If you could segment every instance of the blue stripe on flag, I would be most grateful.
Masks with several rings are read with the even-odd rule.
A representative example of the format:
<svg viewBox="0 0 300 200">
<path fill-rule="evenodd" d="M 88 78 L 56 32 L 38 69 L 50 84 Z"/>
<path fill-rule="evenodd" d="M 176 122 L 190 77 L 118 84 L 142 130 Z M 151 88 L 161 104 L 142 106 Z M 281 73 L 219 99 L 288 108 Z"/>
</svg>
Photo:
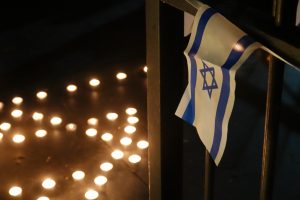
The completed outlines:
<svg viewBox="0 0 300 200">
<path fill-rule="evenodd" d="M 222 126 L 225 113 L 228 101 L 230 90 L 230 76 L 229 71 L 240 58 L 244 52 L 245 49 L 254 42 L 249 36 L 245 35 L 237 42 L 235 48 L 233 48 L 229 55 L 229 56 L 226 61 L 222 67 L 222 71 L 223 79 L 220 96 L 220 100 L 219 100 L 216 114 L 215 125 L 214 135 L 212 147 L 210 151 L 211 156 L 215 160 L 216 157 L 219 150 L 222 134 Z"/>
<path fill-rule="evenodd" d="M 213 8 L 207 8 L 209 9 L 205 10 L 200 19 L 199 22 L 193 44 L 188 54 L 191 64 L 191 78 L 190 82 L 191 90 L 191 98 L 183 115 L 182 118 L 184 120 L 191 124 L 193 124 L 195 117 L 195 91 L 197 76 L 197 65 L 194 56 L 197 52 L 200 46 L 205 28 L 207 23 L 212 16 L 217 12 L 212 9 Z"/>
</svg>

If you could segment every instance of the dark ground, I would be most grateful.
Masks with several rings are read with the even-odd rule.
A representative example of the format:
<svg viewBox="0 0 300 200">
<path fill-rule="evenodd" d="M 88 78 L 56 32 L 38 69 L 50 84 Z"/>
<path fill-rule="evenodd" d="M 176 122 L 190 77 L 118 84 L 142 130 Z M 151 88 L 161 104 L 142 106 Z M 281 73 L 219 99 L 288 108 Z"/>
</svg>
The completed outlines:
<svg viewBox="0 0 300 200">
<path fill-rule="evenodd" d="M 77 8 L 65 10 L 47 9 L 10 9 L 1 14 L 7 18 L 1 27 L 0 38 L 1 65 L 0 98 L 5 106 L 0 116 L 0 120 L 12 122 L 13 129 L 5 134 L 0 144 L 0 200 L 17 199 L 35 199 L 40 195 L 46 195 L 51 199 L 84 199 L 84 194 L 87 188 L 93 188 L 99 191 L 101 199 L 117 200 L 122 199 L 138 200 L 147 199 L 148 193 L 147 179 L 148 175 L 147 164 L 147 150 L 138 150 L 135 143 L 141 139 L 147 139 L 146 118 L 146 76 L 142 69 L 145 64 L 145 40 L 143 3 L 139 1 L 121 1 L 118 6 L 103 2 L 105 7 Z M 130 106 L 137 108 L 140 121 L 137 126 L 137 132 L 132 136 L 133 144 L 127 148 L 122 147 L 119 142 L 120 138 L 126 135 L 123 129 L 126 123 L 125 109 Z M 21 107 L 24 113 L 21 121 L 15 121 L 10 116 L 10 111 L 14 107 L 10 101 L 16 94 L 24 97 L 24 103 Z M 84 133 L 87 127 L 86 120 L 93 116 L 99 118 L 98 135 L 94 138 L 89 138 Z M 41 186 L 42 180 L 48 176 L 54 177 L 57 184 L 54 190 L 46 191 Z M 23 190 L 22 198 L 13 198 L 8 195 L 9 188 L 15 184 L 22 186 Z M 49 123 L 49 119 L 54 113 L 63 116 L 63 126 L 54 129 Z M 17 130 L 22 131 L 26 137 L 25 143 L 17 145 L 12 143 L 11 136 Z M 93 183 L 94 176 L 104 173 L 108 178 L 108 183 L 102 187 L 96 187 Z M 31 116 L 34 110 L 44 111 L 45 119 L 41 124 L 37 124 L 32 121 Z M 86 174 L 86 178 L 81 182 L 72 181 L 71 173 L 77 169 L 82 169 Z M 122 149 L 125 153 L 124 160 L 114 161 L 109 154 L 116 148 Z M 35 97 L 35 93 L 40 89 L 47 90 L 49 97 L 46 102 L 38 102 Z M 100 89 L 92 90 L 88 85 L 88 80 L 96 75 L 101 81 Z M 101 172 L 99 168 L 100 162 L 109 161 L 115 165 L 110 173 Z M 138 152 L 142 157 L 142 162 L 136 165 L 130 164 L 127 159 L 129 155 Z M 112 143 L 107 144 L 100 139 L 101 134 L 106 131 L 113 133 L 114 139 Z M 65 89 L 66 85 L 71 82 L 77 84 L 78 88 L 76 95 L 68 95 Z M 34 131 L 40 127 L 48 130 L 48 134 L 45 138 L 39 139 L 34 136 Z M 110 122 L 105 119 L 106 112 L 116 111 L 119 115 L 117 122 Z M 79 129 L 74 133 L 66 132 L 64 126 L 70 122 L 75 122 Z M 118 71 L 126 72 L 129 77 L 125 80 L 120 82 L 114 77 Z"/>
</svg>

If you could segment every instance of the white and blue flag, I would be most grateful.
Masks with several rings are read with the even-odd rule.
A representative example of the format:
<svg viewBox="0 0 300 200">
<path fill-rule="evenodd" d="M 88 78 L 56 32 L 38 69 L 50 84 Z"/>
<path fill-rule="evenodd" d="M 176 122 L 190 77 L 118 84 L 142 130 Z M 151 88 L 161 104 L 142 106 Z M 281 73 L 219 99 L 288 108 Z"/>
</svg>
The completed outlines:
<svg viewBox="0 0 300 200">
<path fill-rule="evenodd" d="M 189 43 L 184 53 L 187 60 L 188 65 L 189 83 L 186 89 L 176 112 L 177 116 L 196 127 L 199 136 L 215 162 L 218 165 L 222 157 L 226 145 L 228 124 L 233 108 L 235 96 L 235 74 L 241 65 L 254 50 L 262 46 L 253 40 L 246 34 L 231 23 L 221 15 L 206 5 L 201 5 L 196 14 Z"/>
</svg>

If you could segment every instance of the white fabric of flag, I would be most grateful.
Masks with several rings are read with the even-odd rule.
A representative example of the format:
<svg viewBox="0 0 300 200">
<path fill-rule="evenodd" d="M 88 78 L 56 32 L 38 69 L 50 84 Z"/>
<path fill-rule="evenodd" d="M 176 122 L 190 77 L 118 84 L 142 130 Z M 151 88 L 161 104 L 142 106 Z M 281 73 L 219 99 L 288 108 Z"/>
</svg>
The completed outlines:
<svg viewBox="0 0 300 200">
<path fill-rule="evenodd" d="M 202 4 L 199 8 L 195 18 L 189 43 L 184 53 L 187 60 L 188 66 L 189 82 L 178 107 L 176 113 L 177 116 L 196 127 L 199 136 L 215 162 L 218 165 L 222 157 L 226 145 L 228 124 L 233 108 L 235 96 L 235 74 L 241 65 L 254 50 L 262 46 L 253 40 L 246 34 L 231 23 L 221 15 L 211 8 Z"/>
</svg>

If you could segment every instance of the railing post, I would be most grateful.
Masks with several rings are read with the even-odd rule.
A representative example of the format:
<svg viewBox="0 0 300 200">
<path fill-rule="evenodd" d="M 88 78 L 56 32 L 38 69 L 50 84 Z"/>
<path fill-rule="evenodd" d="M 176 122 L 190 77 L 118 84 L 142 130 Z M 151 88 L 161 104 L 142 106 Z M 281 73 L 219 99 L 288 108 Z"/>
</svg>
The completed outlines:
<svg viewBox="0 0 300 200">
<path fill-rule="evenodd" d="M 262 163 L 259 200 L 271 200 L 272 198 L 273 181 L 274 173 L 275 154 L 277 137 L 278 133 L 279 115 L 281 100 L 282 89 L 283 81 L 284 67 L 284 63 L 273 56 L 269 56 L 269 61 L 268 80 L 267 91 L 266 110 L 265 117 L 264 138 L 263 142 Z M 282 8 L 283 4 L 282 0 L 273 0 L 273 10 L 274 22 L 276 26 L 281 27 L 283 15 L 282 17 L 283 10 Z"/>
<path fill-rule="evenodd" d="M 205 166 L 204 170 L 205 174 L 204 175 L 204 198 L 202 199 L 207 200 L 212 200 L 213 198 L 213 183 L 214 175 L 213 177 L 214 169 L 214 164 L 212 158 L 211 158 L 209 153 L 208 150 L 205 150 Z"/>
<path fill-rule="evenodd" d="M 183 91 L 183 74 L 184 70 L 183 65 L 183 13 L 159 0 L 146 0 L 147 48 L 147 60 L 148 70 L 147 75 L 148 79 L 147 102 L 148 123 L 149 153 L 149 200 L 182 200 L 182 177 L 183 138 L 182 121 L 174 115 Z"/>
<path fill-rule="evenodd" d="M 260 187 L 260 200 L 272 200 L 272 192 L 274 172 L 275 154 L 276 143 L 278 130 L 279 116 L 279 112 L 281 97 L 282 87 L 284 68 L 284 63 L 272 56 L 270 56 L 270 62 L 269 67 L 267 95 L 266 108 L 265 120 L 264 137 L 262 157 L 262 163 Z"/>
</svg>

